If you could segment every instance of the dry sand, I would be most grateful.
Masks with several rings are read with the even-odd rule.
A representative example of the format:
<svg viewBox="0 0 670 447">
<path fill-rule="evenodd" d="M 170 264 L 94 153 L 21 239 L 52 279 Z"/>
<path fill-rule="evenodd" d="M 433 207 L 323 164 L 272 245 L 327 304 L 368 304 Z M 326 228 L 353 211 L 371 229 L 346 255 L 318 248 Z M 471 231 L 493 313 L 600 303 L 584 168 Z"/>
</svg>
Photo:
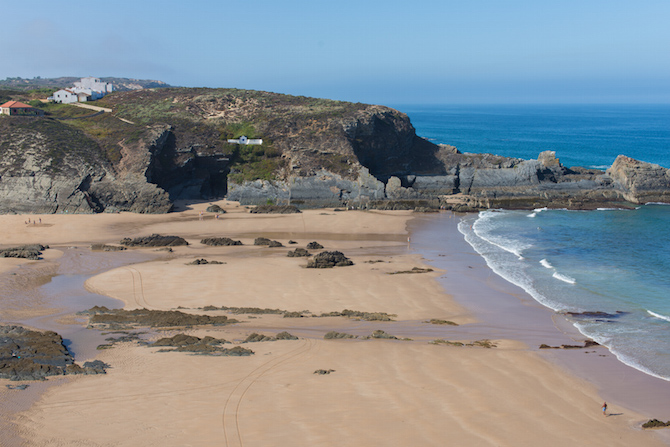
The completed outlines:
<svg viewBox="0 0 670 447">
<path fill-rule="evenodd" d="M 359 322 L 340 317 L 283 318 L 277 315 L 235 315 L 242 323 L 224 327 L 187 329 L 186 333 L 238 342 L 254 331 L 270 335 L 286 330 L 301 339 L 247 344 L 256 354 L 249 357 L 214 357 L 164 351 L 127 342 L 98 353 L 97 358 L 112 365 L 107 375 L 58 379 L 33 396 L 30 408 L 13 407 L 14 430 L 31 446 L 233 446 L 472 445 L 476 446 L 583 445 L 664 445 L 660 431 L 643 431 L 638 426 L 651 417 L 625 409 L 620 402 L 610 402 L 612 416 L 604 418 L 600 411 L 602 399 L 594 385 L 564 370 L 518 339 L 496 339 L 497 348 L 463 347 L 430 344 L 435 339 L 473 341 L 467 327 L 476 326 L 477 317 L 447 294 L 437 279 L 449 271 L 389 275 L 416 267 L 428 267 L 422 257 L 408 248 L 406 227 L 412 213 L 312 210 L 296 215 L 251 215 L 234 203 L 220 202 L 229 212 L 216 219 L 208 213 L 202 221 L 198 215 L 207 204 L 194 205 L 175 214 L 153 216 L 127 214 L 83 216 L 41 216 L 43 225 L 25 225 L 25 216 L 0 216 L 4 229 L 3 246 L 37 242 L 51 244 L 55 253 L 67 246 L 104 242 L 115 244 L 122 238 L 158 234 L 182 235 L 192 244 L 170 254 L 143 249 L 153 260 L 112 268 L 86 280 L 87 289 L 124 301 L 126 308 L 174 309 L 179 305 L 196 314 L 202 306 L 259 307 L 319 313 L 348 309 L 396 314 L 395 322 Z M 354 261 L 354 266 L 329 269 L 304 269 L 305 258 L 286 258 L 286 251 L 317 239 L 328 250 L 340 250 Z M 0 259 L 0 275 L 4 277 L 44 262 L 59 263 L 57 255 L 50 255 L 50 260 L 33 262 Z M 243 240 L 244 246 L 208 247 L 199 243 L 201 237 L 225 236 Z M 286 248 L 253 247 L 256 235 L 280 240 Z M 322 335 L 331 330 L 360 335 L 356 340 L 324 340 Z M 408 340 L 362 339 L 377 329 Z M 425 323 L 430 318 L 453 320 L 462 326 L 438 326 Z M 185 265 L 196 258 L 222 261 L 221 265 Z M 7 403 L 20 393 L 2 388 L 0 398 Z M 318 369 L 335 370 L 327 375 L 313 374 Z M 286 245 L 290 238 L 299 244 Z M 175 329 L 159 336 L 175 334 Z"/>
</svg>

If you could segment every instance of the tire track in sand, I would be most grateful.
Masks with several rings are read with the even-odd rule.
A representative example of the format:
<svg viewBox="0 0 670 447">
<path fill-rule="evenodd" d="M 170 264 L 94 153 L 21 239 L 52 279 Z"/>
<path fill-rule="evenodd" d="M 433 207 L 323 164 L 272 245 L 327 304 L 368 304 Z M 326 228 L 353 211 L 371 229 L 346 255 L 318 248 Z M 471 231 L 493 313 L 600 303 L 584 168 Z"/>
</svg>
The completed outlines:
<svg viewBox="0 0 670 447">
<path fill-rule="evenodd" d="M 148 303 L 145 296 L 143 283 L 143 279 L 140 271 L 134 268 L 130 267 L 123 267 L 131 273 L 133 289 L 132 293 L 133 299 L 138 308 L 150 309 L 151 307 Z M 137 281 L 135 275 L 137 273 Z"/>
<path fill-rule="evenodd" d="M 298 347 L 269 361 L 264 363 L 249 373 L 237 384 L 228 397 L 225 403 L 222 416 L 222 423 L 224 434 L 225 446 L 228 447 L 236 446 L 243 447 L 242 435 L 239 424 L 239 419 L 240 407 L 246 393 L 257 380 L 267 373 L 275 369 L 284 363 L 302 356 L 310 351 L 313 346 L 313 341 L 309 339 L 303 339 L 303 343 Z"/>
</svg>

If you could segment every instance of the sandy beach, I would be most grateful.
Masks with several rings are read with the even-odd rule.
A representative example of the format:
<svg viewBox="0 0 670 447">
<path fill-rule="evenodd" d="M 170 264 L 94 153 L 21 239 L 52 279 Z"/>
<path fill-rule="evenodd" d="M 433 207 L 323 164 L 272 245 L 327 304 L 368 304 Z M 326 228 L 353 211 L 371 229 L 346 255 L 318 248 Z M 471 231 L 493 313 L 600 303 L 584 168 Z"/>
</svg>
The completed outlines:
<svg viewBox="0 0 670 447">
<path fill-rule="evenodd" d="M 581 343 L 585 339 L 535 302 L 491 272 L 455 229 L 456 215 L 418 216 L 410 212 L 309 210 L 293 215 L 255 215 L 236 203 L 220 201 L 227 212 L 219 217 L 203 212 L 209 203 L 183 205 L 178 212 L 165 215 L 106 214 L 29 216 L 42 219 L 42 224 L 26 224 L 27 216 L 0 216 L 4 231 L 2 247 L 38 242 L 50 246 L 40 261 L 0 259 L 0 321 L 62 331 L 70 339 L 78 362 L 95 358 L 111 365 L 105 375 L 52 378 L 21 391 L 0 388 L 3 445 L 50 446 L 288 446 L 417 445 L 528 446 L 532 445 L 651 446 L 670 444 L 666 430 L 642 430 L 640 425 L 651 418 L 664 418 L 666 382 L 646 380 L 645 375 L 620 364 L 602 347 L 571 352 L 538 350 L 539 344 Z M 180 352 L 158 352 L 160 348 L 129 342 L 115 344 L 111 349 L 95 350 L 105 337 L 96 330 L 83 328 L 85 318 L 73 314 L 99 303 L 131 309 L 180 310 L 197 314 L 227 315 L 240 321 L 236 324 L 150 331 L 143 337 L 150 341 L 180 333 L 221 338 L 254 351 L 249 357 L 204 356 Z M 117 244 L 123 238 L 157 234 L 183 236 L 190 244 L 167 252 L 149 248 L 112 253 L 90 252 L 91 243 Z M 341 250 L 355 265 L 330 269 L 306 269 L 307 258 L 287 258 L 286 251 L 317 240 L 327 251 Z M 222 310 L 206 312 L 204 306 L 269 308 L 304 313 L 303 319 L 271 314 L 230 314 Z M 318 316 L 345 309 L 393 314 L 393 321 L 361 321 L 341 316 Z M 273 336 L 285 330 L 299 339 L 240 344 L 252 332 Z M 203 237 L 228 237 L 241 240 L 244 246 L 209 247 L 200 243 Z M 458 346 L 431 342 L 441 340 L 468 343 L 488 338 L 496 347 Z M 254 247 L 253 240 L 261 235 L 282 242 L 283 248 Z M 358 338 L 332 340 L 323 338 L 330 330 L 350 334 Z M 397 339 L 367 339 L 375 330 L 383 330 Z M 222 264 L 186 265 L 202 258 Z M 62 287 L 66 292 L 45 291 L 43 284 Z M 610 416 L 604 417 L 599 407 L 606 398 Z M 430 324 L 431 319 L 452 321 L 458 325 Z M 406 273 L 414 268 L 433 269 L 422 273 Z"/>
</svg>

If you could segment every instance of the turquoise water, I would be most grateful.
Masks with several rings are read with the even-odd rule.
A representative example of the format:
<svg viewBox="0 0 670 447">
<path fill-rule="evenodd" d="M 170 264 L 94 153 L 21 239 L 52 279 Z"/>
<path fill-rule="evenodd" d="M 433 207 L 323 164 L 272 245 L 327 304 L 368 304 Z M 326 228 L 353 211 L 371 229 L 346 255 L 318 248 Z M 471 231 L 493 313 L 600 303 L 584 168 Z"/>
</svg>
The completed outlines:
<svg viewBox="0 0 670 447">
<path fill-rule="evenodd" d="M 456 146 L 461 152 L 484 153 L 535 160 L 540 152 L 547 150 L 556 151 L 556 155 L 565 166 L 579 166 L 605 169 L 613 163 L 617 155 L 622 154 L 644 161 L 670 168 L 670 105 L 524 105 L 466 106 L 413 106 L 394 106 L 409 116 L 419 135 L 434 142 Z"/>
<path fill-rule="evenodd" d="M 569 211 L 565 210 L 487 211 L 465 218 L 458 226 L 466 239 L 496 273 L 525 290 L 539 302 L 559 312 L 600 312 L 593 315 L 571 317 L 576 327 L 584 334 L 607 346 L 620 360 L 651 375 L 670 380 L 670 205 L 648 204 L 632 210 Z M 535 158 L 541 150 L 556 150 L 562 164 L 607 168 L 619 153 L 670 168 L 670 106 L 522 106 L 416 107 L 399 109 L 409 115 L 419 135 L 440 143 L 451 144 L 466 152 L 489 152 L 520 158 Z"/>
</svg>

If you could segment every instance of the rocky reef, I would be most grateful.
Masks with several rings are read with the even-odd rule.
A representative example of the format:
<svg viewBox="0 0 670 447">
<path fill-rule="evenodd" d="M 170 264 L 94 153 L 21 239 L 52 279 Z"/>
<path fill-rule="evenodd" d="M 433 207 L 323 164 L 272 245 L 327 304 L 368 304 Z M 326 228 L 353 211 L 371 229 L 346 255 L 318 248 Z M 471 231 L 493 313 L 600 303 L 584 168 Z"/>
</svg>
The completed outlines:
<svg viewBox="0 0 670 447">
<path fill-rule="evenodd" d="M 0 326 L 0 377 L 12 380 L 44 380 L 47 376 L 77 374 L 98 374 L 105 373 L 107 365 L 99 361 L 87 362 L 82 366 L 75 364 L 73 356 L 64 345 L 62 337 L 56 333 L 51 331 L 41 332 L 29 330 L 19 326 L 11 325 L 7 326 Z"/>
</svg>

